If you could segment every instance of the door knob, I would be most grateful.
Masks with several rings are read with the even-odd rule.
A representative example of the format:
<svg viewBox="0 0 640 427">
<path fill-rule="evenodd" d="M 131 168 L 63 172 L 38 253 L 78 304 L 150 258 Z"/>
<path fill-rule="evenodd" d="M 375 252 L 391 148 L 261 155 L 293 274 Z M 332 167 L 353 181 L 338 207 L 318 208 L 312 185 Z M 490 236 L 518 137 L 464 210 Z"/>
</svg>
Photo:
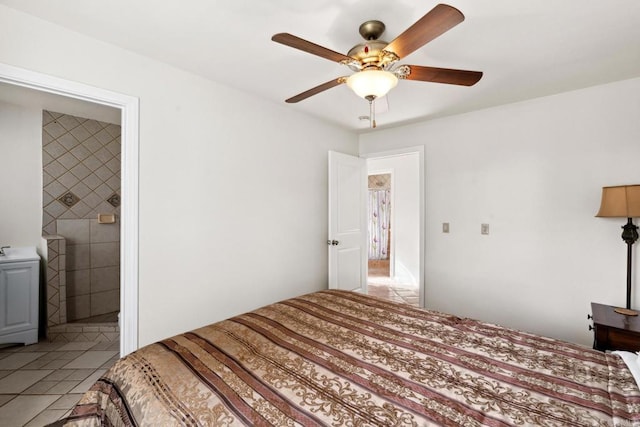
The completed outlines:
<svg viewBox="0 0 640 427">
<path fill-rule="evenodd" d="M 339 244 L 339 241 L 335 240 L 328 240 L 327 243 L 329 245 L 335 246 Z"/>
</svg>

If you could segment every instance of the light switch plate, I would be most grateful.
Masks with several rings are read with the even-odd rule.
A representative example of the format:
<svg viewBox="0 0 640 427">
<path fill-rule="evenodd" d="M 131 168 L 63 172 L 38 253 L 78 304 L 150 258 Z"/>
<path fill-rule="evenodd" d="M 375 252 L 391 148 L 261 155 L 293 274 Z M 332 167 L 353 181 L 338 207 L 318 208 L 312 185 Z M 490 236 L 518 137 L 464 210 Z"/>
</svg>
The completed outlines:
<svg viewBox="0 0 640 427">
<path fill-rule="evenodd" d="M 490 234 L 489 233 L 489 224 L 481 224 L 481 234 L 486 235 Z"/>
<path fill-rule="evenodd" d="M 449 233 L 449 223 L 447 222 L 443 223 L 442 224 L 442 232 L 445 233 Z"/>
</svg>

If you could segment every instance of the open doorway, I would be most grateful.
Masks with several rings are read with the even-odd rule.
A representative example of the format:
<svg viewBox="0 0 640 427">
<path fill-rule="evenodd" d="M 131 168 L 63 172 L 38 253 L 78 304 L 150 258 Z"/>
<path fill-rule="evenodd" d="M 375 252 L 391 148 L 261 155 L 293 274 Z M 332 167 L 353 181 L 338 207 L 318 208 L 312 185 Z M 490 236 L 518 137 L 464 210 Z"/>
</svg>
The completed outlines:
<svg viewBox="0 0 640 427">
<path fill-rule="evenodd" d="M 93 105 L 112 107 L 120 111 L 122 127 L 121 143 L 122 151 L 121 155 L 122 207 L 120 254 L 120 335 L 119 344 L 121 357 L 138 348 L 138 285 L 138 151 L 139 103 L 137 98 L 19 68 L 0 63 L 0 82 L 4 96 L 13 91 L 18 98 L 35 97 L 42 105 L 43 109 L 49 109 L 48 102 L 62 103 L 69 106 L 68 101 L 82 102 L 82 111 L 91 110 Z"/>
<path fill-rule="evenodd" d="M 367 158 L 368 182 L 368 266 L 367 286 L 369 294 L 421 307 L 421 290 L 422 286 L 421 273 L 421 169 L 420 163 L 421 157 L 419 151 Z"/>
</svg>

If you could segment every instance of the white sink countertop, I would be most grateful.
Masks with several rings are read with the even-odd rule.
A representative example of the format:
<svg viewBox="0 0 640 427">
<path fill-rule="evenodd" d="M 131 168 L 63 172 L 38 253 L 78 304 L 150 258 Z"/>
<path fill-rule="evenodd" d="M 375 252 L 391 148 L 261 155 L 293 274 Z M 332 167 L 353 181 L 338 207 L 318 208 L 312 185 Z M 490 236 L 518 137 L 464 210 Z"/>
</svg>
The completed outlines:
<svg viewBox="0 0 640 427">
<path fill-rule="evenodd" d="M 36 251 L 36 247 L 18 247 L 14 248 L 4 248 L 4 255 L 0 255 L 0 264 L 10 262 L 30 261 L 35 260 L 39 260 L 40 258 Z"/>
</svg>

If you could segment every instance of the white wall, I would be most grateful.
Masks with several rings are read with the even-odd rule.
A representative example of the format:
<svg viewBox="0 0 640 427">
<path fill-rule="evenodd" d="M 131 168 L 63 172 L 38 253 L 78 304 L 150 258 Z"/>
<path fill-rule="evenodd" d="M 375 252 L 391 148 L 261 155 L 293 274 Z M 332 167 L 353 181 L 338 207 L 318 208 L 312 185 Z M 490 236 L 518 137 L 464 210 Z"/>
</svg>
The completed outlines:
<svg viewBox="0 0 640 427">
<path fill-rule="evenodd" d="M 394 245 L 391 249 L 394 257 L 395 269 L 396 276 L 402 275 L 404 271 L 408 272 L 416 286 L 419 284 L 420 266 L 419 251 L 420 239 L 419 220 L 420 216 L 419 195 L 419 157 L 418 153 L 407 154 L 388 157 L 374 158 L 367 159 L 368 174 L 374 174 L 378 171 L 392 171 L 393 183 L 391 213 L 392 217 L 391 232 Z"/>
<path fill-rule="evenodd" d="M 140 101 L 140 205 L 139 338 L 141 345 L 288 297 L 325 288 L 327 283 L 327 150 L 333 150 L 353 154 L 358 152 L 356 136 L 291 111 L 286 105 L 273 104 L 169 66 L 91 39 L 0 5 L 0 62 L 138 97 Z"/>
<path fill-rule="evenodd" d="M 425 302 L 427 307 L 504 324 L 518 328 L 589 345 L 593 342 L 586 317 L 591 301 L 619 305 L 625 304 L 626 247 L 620 236 L 624 219 L 594 218 L 599 206 L 602 186 L 640 183 L 640 78 L 610 84 L 364 135 L 360 137 L 361 154 L 398 148 L 400 141 L 408 146 L 425 144 L 426 209 Z M 480 223 L 490 223 L 490 235 L 480 235 Z M 451 234 L 441 233 L 441 222 L 451 222 Z M 640 290 L 633 295 L 632 307 L 640 308 Z M 635 270 L 639 268 L 636 244 L 634 256 Z"/>
<path fill-rule="evenodd" d="M 42 112 L 35 109 L 0 102 L 0 246 L 32 246 L 39 247 L 41 242 L 42 226 Z"/>
</svg>

